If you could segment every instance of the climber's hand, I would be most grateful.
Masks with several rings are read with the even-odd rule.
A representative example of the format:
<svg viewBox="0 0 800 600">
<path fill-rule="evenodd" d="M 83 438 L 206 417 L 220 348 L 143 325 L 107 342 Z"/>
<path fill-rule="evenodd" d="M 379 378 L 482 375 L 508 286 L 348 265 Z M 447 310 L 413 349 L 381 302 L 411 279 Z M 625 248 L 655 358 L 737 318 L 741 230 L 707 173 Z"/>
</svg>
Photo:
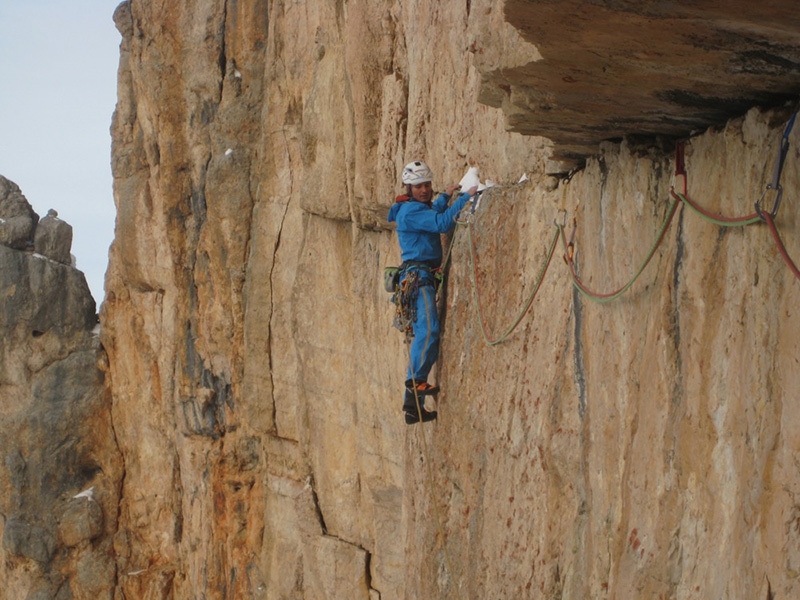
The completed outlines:
<svg viewBox="0 0 800 600">
<path fill-rule="evenodd" d="M 469 188 L 466 193 L 470 195 L 470 197 L 473 197 L 476 193 L 478 189 L 478 186 L 474 186 L 470 188 Z"/>
<path fill-rule="evenodd" d="M 446 188 L 446 192 L 448 196 L 452 196 L 455 191 L 459 190 L 461 186 L 458 184 L 452 184 Z"/>
</svg>

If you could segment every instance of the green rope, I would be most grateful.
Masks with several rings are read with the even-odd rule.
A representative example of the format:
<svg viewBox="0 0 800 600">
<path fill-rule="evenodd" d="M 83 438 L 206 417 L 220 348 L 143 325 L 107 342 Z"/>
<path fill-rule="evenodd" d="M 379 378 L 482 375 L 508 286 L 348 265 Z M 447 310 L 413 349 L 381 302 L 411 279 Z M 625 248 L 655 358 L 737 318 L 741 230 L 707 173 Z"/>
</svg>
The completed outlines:
<svg viewBox="0 0 800 600">
<path fill-rule="evenodd" d="M 743 217 L 730 218 L 712 214 L 704 210 L 697 205 L 684 194 L 672 191 L 673 196 L 678 198 L 698 215 L 705 220 L 722 227 L 730 227 L 745 226 L 757 223 L 762 220 L 756 212 Z"/>
<path fill-rule="evenodd" d="M 642 263 L 633 276 L 624 286 L 612 292 L 604 293 L 591 290 L 583 283 L 578 275 L 573 261 L 569 255 L 563 225 L 556 223 L 557 228 L 547 252 L 545 260 L 537 276 L 533 289 L 524 303 L 523 307 L 513 322 L 499 337 L 492 339 L 487 331 L 477 278 L 476 251 L 472 233 L 472 222 L 468 220 L 462 221 L 457 220 L 458 225 L 466 225 L 468 234 L 471 274 L 478 313 L 479 322 L 483 339 L 488 345 L 493 346 L 505 341 L 519 325 L 527 312 L 540 288 L 551 261 L 558 238 L 561 238 L 566 260 L 570 270 L 574 285 L 583 296 L 592 301 L 599 303 L 606 303 L 616 299 L 629 290 L 644 271 L 662 242 L 666 232 L 680 204 L 686 205 L 696 214 L 705 220 L 722 227 L 741 227 L 761 222 L 759 215 L 755 213 L 741 217 L 727 217 L 712 214 L 695 204 L 687 195 L 671 191 L 673 200 L 659 228 L 657 238 L 649 250 Z M 449 246 L 442 267 L 448 263 L 455 241 L 455 234 Z"/>
<path fill-rule="evenodd" d="M 595 292 L 586 287 L 581 281 L 576 272 L 574 264 L 569 254 L 562 224 L 556 223 L 561 238 L 570 271 L 573 279 L 573 283 L 580 293 L 590 300 L 600 303 L 604 303 L 609 302 L 619 297 L 629 289 L 642 273 L 650 261 L 663 240 L 666 231 L 679 205 L 679 199 L 675 198 L 672 202 L 662 223 L 656 240 L 651 247 L 642 264 L 629 282 L 614 292 L 606 293 Z"/>
<path fill-rule="evenodd" d="M 553 255 L 558 239 L 558 231 L 556 231 L 548 249 L 546 258 L 537 276 L 536 281 L 530 294 L 524 304 L 522 309 L 511 325 L 505 332 L 496 339 L 492 340 L 487 333 L 481 305 L 481 300 L 477 278 L 477 272 L 475 256 L 475 247 L 472 236 L 472 228 L 471 223 L 466 223 L 470 248 L 470 258 L 471 272 L 476 302 L 478 309 L 478 317 L 481 330 L 484 341 L 490 346 L 494 346 L 506 340 L 519 324 L 530 307 L 541 285 Z"/>
</svg>

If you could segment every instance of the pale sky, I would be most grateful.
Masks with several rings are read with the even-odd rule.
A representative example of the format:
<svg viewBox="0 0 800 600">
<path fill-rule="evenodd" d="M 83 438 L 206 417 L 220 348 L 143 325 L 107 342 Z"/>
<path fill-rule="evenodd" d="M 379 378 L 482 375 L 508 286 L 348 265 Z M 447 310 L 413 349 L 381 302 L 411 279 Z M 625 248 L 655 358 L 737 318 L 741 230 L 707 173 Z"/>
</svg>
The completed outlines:
<svg viewBox="0 0 800 600">
<path fill-rule="evenodd" d="M 110 165 L 110 124 L 116 101 L 116 80 L 121 36 L 114 26 L 112 15 L 120 0 L 0 0 L 0 174 L 16 183 L 39 216 L 44 217 L 50 208 L 57 210 L 60 217 L 73 227 L 72 254 L 76 257 L 78 269 L 84 272 L 98 307 L 103 298 L 103 283 L 114 226 L 115 213 Z"/>
</svg>

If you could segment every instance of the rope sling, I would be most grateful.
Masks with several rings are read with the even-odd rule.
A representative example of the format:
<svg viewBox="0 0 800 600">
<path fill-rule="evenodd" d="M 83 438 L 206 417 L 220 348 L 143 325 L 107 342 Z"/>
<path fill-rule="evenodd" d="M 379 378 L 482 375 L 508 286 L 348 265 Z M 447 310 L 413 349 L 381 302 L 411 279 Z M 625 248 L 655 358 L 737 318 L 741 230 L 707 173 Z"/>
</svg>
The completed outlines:
<svg viewBox="0 0 800 600">
<path fill-rule="evenodd" d="M 776 245 L 779 254 L 795 277 L 800 281 L 800 270 L 789 254 L 778 230 L 775 219 L 782 198 L 783 190 L 780 181 L 789 147 L 789 137 L 798 113 L 794 113 L 787 122 L 781 139 L 772 179 L 766 186 L 761 198 L 755 204 L 755 212 L 741 216 L 730 217 L 710 212 L 689 197 L 687 190 L 688 185 L 684 159 L 684 141 L 676 144 L 675 177 L 683 177 L 683 193 L 670 189 L 671 201 L 653 242 L 642 262 L 628 282 L 613 291 L 605 292 L 594 290 L 585 284 L 579 275 L 574 259 L 575 250 L 574 237 L 577 226 L 574 220 L 572 234 L 568 242 L 565 231 L 565 223 L 555 222 L 556 230 L 531 292 L 519 313 L 510 326 L 494 339 L 487 331 L 478 277 L 477 252 L 472 233 L 473 219 L 456 220 L 458 224 L 467 227 L 471 280 L 474 286 L 479 324 L 484 341 L 491 346 L 508 339 L 529 309 L 540 287 L 551 262 L 556 240 L 561 240 L 565 260 L 575 287 L 586 298 L 598 303 L 606 303 L 618 298 L 631 288 L 644 271 L 665 239 L 667 231 L 678 209 L 685 205 L 695 214 L 708 222 L 721 227 L 742 227 L 762 223 L 766 223 Z M 762 205 L 768 192 L 774 192 L 776 196 L 770 211 L 763 209 Z"/>
</svg>

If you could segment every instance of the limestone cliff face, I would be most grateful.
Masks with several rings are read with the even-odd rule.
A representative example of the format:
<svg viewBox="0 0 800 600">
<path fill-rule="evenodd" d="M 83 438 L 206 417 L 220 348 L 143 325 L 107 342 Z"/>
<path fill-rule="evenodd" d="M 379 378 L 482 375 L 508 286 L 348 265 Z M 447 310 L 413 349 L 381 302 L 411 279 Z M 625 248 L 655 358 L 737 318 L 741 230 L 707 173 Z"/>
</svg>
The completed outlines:
<svg viewBox="0 0 800 600">
<path fill-rule="evenodd" d="M 105 355 L 97 337 L 95 306 L 83 274 L 69 265 L 71 227 L 51 213 L 40 222 L 17 185 L 0 176 L 0 388 L 0 448 L 3 456 L 0 471 L 0 595 L 4 598 L 113 598 L 116 570 L 112 541 L 117 528 L 117 511 L 122 470 L 111 419 L 110 392 L 104 381 Z"/>
<path fill-rule="evenodd" d="M 444 3 L 359 0 L 336 2 L 186 0 L 169 4 L 135 0 L 121 4 L 114 16 L 122 38 L 118 105 L 112 129 L 117 226 L 101 319 L 113 400 L 114 433 L 124 461 L 115 544 L 117 598 L 714 598 L 789 597 L 797 593 L 800 562 L 793 400 L 797 391 L 799 285 L 781 261 L 764 225 L 725 231 L 681 209 L 647 270 L 626 295 L 611 303 L 595 305 L 574 291 L 565 266 L 556 256 L 530 313 L 506 342 L 490 347 L 481 338 L 464 226 L 455 233 L 446 303 L 446 330 L 438 372 L 440 421 L 407 428 L 399 411 L 406 353 L 382 284 L 382 266 L 398 263 L 398 249 L 384 217 L 398 189 L 397 174 L 405 161 L 422 156 L 433 166 L 439 188 L 459 179 L 470 163 L 501 186 L 485 196 L 474 218 L 478 285 L 489 334 L 501 332 L 523 304 L 563 212 L 576 221 L 577 265 L 584 282 L 605 292 L 631 278 L 655 238 L 671 202 L 672 154 L 659 148 L 608 143 L 566 184 L 545 175 L 550 142 L 506 132 L 503 112 L 478 102 L 482 73 L 538 60 L 537 47 L 517 34 L 495 2 Z M 753 112 L 691 139 L 686 151 L 690 194 L 714 212 L 749 213 L 769 177 L 786 112 Z M 778 223 L 792 250 L 798 225 L 791 210 L 781 210 Z M 787 190 L 799 189 L 795 144 L 782 182 Z"/>
</svg>

